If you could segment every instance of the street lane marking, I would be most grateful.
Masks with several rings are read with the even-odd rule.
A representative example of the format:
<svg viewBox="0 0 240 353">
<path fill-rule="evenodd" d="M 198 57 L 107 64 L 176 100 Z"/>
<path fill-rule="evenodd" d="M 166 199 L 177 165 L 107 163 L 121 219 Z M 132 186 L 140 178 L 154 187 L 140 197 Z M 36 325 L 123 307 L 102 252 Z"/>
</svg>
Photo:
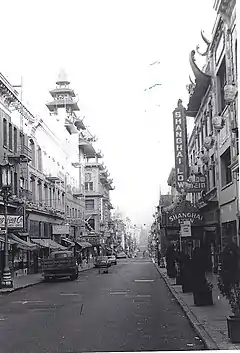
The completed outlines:
<svg viewBox="0 0 240 353">
<path fill-rule="evenodd" d="M 137 297 L 143 298 L 147 298 L 152 296 L 150 295 L 137 295 Z"/>
<path fill-rule="evenodd" d="M 76 293 L 60 293 L 61 296 L 77 296 L 80 294 Z"/>
<path fill-rule="evenodd" d="M 128 292 L 110 292 L 111 295 L 124 295 L 128 294 Z"/>
<path fill-rule="evenodd" d="M 45 301 L 34 301 L 28 300 L 30 301 L 26 300 L 24 301 L 15 301 L 11 303 L 16 304 L 23 304 L 24 305 L 28 303 L 42 303 Z"/>
<path fill-rule="evenodd" d="M 140 279 L 138 280 L 134 280 L 134 282 L 154 282 L 154 280 L 150 279 Z"/>
</svg>

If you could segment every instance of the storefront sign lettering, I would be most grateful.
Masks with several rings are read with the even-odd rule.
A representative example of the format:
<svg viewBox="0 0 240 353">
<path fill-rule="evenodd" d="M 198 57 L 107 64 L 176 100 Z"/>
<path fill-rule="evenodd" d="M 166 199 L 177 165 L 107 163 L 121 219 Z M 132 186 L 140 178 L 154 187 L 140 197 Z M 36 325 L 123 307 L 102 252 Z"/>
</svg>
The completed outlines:
<svg viewBox="0 0 240 353">
<path fill-rule="evenodd" d="M 7 218 L 7 226 L 10 228 L 23 228 L 23 216 L 8 215 Z M 0 228 L 5 228 L 5 217 L 4 215 L 0 215 Z"/>
<path fill-rule="evenodd" d="M 177 191 L 182 192 L 184 188 L 184 183 L 187 179 L 188 170 L 187 143 L 186 118 L 183 106 L 179 104 L 178 108 L 175 109 L 173 113 L 174 135 L 175 155 L 175 159 L 176 181 L 176 187 Z"/>
<path fill-rule="evenodd" d="M 169 216 L 169 221 L 171 222 L 178 221 L 178 223 L 182 223 L 182 222 L 187 220 L 191 222 L 192 223 L 194 223 L 194 221 L 201 221 L 203 220 L 203 216 L 198 213 L 192 212 L 182 212 Z"/>
</svg>

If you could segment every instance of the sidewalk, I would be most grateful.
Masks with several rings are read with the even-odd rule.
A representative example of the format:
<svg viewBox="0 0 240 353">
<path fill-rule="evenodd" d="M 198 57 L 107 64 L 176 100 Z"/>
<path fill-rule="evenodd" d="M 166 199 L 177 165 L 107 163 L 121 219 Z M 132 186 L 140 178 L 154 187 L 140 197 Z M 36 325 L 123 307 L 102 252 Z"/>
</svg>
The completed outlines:
<svg viewBox="0 0 240 353">
<path fill-rule="evenodd" d="M 0 287 L 0 295 L 3 294 L 8 294 L 17 290 L 32 286 L 40 283 L 43 282 L 43 278 L 42 273 L 38 273 L 36 274 L 32 274 L 24 275 L 19 277 L 15 277 L 13 280 L 13 288 L 1 289 Z M 93 263 L 91 263 L 87 264 L 79 265 L 79 272 L 82 272 L 90 269 L 94 267 Z"/>
<path fill-rule="evenodd" d="M 217 286 L 217 279 L 215 275 L 207 275 L 208 280 L 213 284 L 213 299 L 214 305 L 210 306 L 200 307 L 194 305 L 192 293 L 182 293 L 182 288 L 180 285 L 176 285 L 176 279 L 171 279 L 167 276 L 167 272 L 165 268 L 159 268 L 153 259 L 154 264 L 172 293 L 182 307 L 185 313 L 189 319 L 192 325 L 203 340 L 205 342 L 207 349 L 213 350 L 217 349 L 222 350 L 236 349 L 240 350 L 240 344 L 232 344 L 228 337 L 227 324 L 226 317 L 232 314 L 227 300 L 221 296 L 220 292 Z"/>
</svg>

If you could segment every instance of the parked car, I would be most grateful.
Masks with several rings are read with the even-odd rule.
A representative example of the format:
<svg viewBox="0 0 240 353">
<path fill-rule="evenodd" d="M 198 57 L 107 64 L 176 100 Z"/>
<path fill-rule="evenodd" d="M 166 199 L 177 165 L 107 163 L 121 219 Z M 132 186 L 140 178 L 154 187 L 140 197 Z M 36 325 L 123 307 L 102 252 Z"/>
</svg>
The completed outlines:
<svg viewBox="0 0 240 353">
<path fill-rule="evenodd" d="M 111 264 L 116 265 L 117 265 L 117 260 L 115 255 L 110 255 L 112 256 L 108 256 L 108 258 L 111 263 Z"/>
<path fill-rule="evenodd" d="M 94 265 L 96 268 L 103 267 L 103 266 L 110 267 L 111 265 L 111 263 L 108 257 L 109 256 L 97 256 L 95 259 Z"/>
<path fill-rule="evenodd" d="M 117 254 L 117 259 L 126 258 L 127 258 L 127 257 L 126 253 L 122 252 L 121 252 Z"/>
<path fill-rule="evenodd" d="M 52 278 L 58 278 L 65 277 L 69 276 L 71 280 L 74 280 L 78 278 L 78 266 L 77 261 L 72 251 L 55 251 L 50 254 L 50 255 L 48 259 L 43 260 L 43 274 L 45 281 L 49 281 L 51 277 Z"/>
</svg>

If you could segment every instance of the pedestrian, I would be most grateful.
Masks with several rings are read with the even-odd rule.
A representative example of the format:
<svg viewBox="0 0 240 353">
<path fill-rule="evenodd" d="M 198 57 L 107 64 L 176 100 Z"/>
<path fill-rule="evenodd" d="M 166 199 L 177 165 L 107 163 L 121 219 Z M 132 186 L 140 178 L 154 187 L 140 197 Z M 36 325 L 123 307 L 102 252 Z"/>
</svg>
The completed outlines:
<svg viewBox="0 0 240 353">
<path fill-rule="evenodd" d="M 167 275 L 171 278 L 176 278 L 176 274 L 177 274 L 175 262 L 176 262 L 176 255 L 175 251 L 174 246 L 172 243 L 168 248 L 166 252 L 166 257 L 167 271 Z"/>
</svg>

